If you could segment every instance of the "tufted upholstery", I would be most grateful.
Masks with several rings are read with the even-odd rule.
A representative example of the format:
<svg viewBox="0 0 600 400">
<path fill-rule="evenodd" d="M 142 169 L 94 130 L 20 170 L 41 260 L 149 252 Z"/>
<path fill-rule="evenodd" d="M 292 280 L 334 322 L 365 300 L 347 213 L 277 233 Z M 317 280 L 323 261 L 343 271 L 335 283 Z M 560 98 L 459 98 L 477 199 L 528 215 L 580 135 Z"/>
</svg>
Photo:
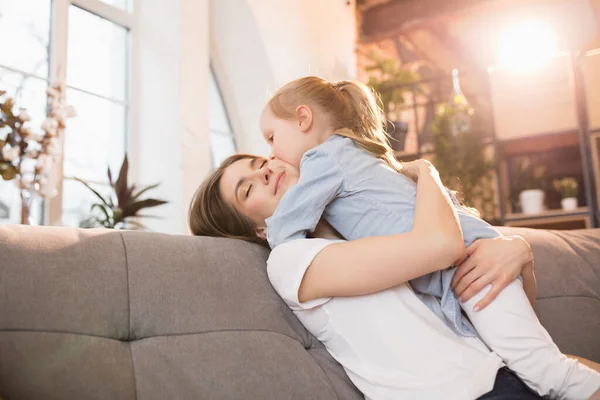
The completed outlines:
<svg viewBox="0 0 600 400">
<path fill-rule="evenodd" d="M 0 226 L 0 396 L 6 400 L 19 399 L 356 399 L 363 398 L 350 382 L 341 367 L 331 358 L 321 344 L 309 334 L 271 288 L 265 272 L 266 250 L 258 246 L 234 240 L 147 233 L 48 227 Z M 600 361 L 600 230 L 556 232 L 504 228 L 506 233 L 520 233 L 528 239 L 534 248 L 538 286 L 537 310 L 541 320 L 563 351 Z"/>
<path fill-rule="evenodd" d="M 308 333 L 277 295 L 267 281 L 265 263 L 267 251 L 259 246 L 233 240 L 147 233 L 43 227 L 0 226 L 0 395 L 6 399 L 242 399 L 357 399 L 362 398 L 342 369 L 328 354 L 322 345 Z"/>
</svg>

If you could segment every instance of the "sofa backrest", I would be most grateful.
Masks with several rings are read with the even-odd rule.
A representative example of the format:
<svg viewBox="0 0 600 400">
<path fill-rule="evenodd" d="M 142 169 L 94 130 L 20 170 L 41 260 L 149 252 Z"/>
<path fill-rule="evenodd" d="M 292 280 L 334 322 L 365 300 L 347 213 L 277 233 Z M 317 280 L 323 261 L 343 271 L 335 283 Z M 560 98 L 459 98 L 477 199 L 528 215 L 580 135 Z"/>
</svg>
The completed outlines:
<svg viewBox="0 0 600 400">
<path fill-rule="evenodd" d="M 537 283 L 537 292 L 535 310 L 539 319 L 563 353 L 567 353 L 600 362 L 600 229 L 593 229 L 562 231 L 553 231 L 523 228 L 500 227 L 501 232 L 507 235 L 518 234 L 522 236 L 531 244 L 535 261 L 534 267 Z"/>
<path fill-rule="evenodd" d="M 76 229 L 53 227 L 0 226 L 0 397 L 20 399 L 163 399 L 168 398 L 187 399 L 359 399 L 363 397 L 352 384 L 339 364 L 332 359 L 321 343 L 308 333 L 271 287 L 266 275 L 266 250 L 257 245 L 228 239 L 182 236 L 142 232 Z"/>
<path fill-rule="evenodd" d="M 236 240 L 96 229 L 88 230 L 53 227 L 0 226 L 0 399 L 166 399 L 362 399 L 361 395 L 352 384 L 341 367 L 315 338 L 307 332 L 269 284 L 266 274 L 267 249 Z M 559 232 L 512 228 L 501 228 L 505 234 L 521 234 L 531 243 L 536 261 L 535 268 L 538 284 L 537 315 L 562 351 L 600 361 L 600 230 Z"/>
</svg>

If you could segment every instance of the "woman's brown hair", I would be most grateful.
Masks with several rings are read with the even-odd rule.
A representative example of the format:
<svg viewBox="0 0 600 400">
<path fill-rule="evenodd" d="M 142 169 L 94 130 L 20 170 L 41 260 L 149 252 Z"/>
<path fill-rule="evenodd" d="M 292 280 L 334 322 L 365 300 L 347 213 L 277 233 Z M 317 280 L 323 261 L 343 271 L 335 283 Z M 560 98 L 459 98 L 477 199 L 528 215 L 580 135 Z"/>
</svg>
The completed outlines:
<svg viewBox="0 0 600 400">
<path fill-rule="evenodd" d="M 267 241 L 259 237 L 256 232 L 256 225 L 248 218 L 239 212 L 222 197 L 220 184 L 224 171 L 231 165 L 239 160 L 257 158 L 256 156 L 245 154 L 236 154 L 225 159 L 217 169 L 207 178 L 203 182 L 196 191 L 189 208 L 188 217 L 190 229 L 193 235 L 200 236 L 225 237 L 245 240 L 267 246 Z"/>
</svg>

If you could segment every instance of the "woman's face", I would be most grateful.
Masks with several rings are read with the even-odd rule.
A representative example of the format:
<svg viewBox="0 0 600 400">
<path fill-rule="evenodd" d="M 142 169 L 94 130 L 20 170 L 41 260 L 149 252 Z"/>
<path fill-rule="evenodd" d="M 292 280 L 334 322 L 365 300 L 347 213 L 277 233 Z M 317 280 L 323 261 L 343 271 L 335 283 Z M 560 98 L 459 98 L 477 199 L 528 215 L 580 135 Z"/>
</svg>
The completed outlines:
<svg viewBox="0 0 600 400">
<path fill-rule="evenodd" d="M 221 179 L 220 190 L 224 200 L 230 204 L 237 210 L 250 219 L 260 228 L 266 227 L 265 220 L 272 216 L 280 200 L 290 187 L 297 183 L 299 176 L 299 172 L 294 166 L 277 159 L 267 159 L 260 157 L 238 160 L 226 168 Z"/>
</svg>

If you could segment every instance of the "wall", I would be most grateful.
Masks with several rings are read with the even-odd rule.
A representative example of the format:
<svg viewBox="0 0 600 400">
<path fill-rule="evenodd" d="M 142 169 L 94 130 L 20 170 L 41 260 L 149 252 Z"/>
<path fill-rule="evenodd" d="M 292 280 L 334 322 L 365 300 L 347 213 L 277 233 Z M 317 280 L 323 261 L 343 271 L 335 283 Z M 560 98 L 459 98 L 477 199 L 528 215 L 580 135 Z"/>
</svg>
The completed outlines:
<svg viewBox="0 0 600 400">
<path fill-rule="evenodd" d="M 158 215 L 161 219 L 146 219 L 141 221 L 153 230 L 172 233 L 187 233 L 187 209 L 194 191 L 211 169 L 209 140 L 208 95 L 209 63 L 213 65 L 240 151 L 263 154 L 268 151 L 258 132 L 258 117 L 270 94 L 280 85 L 292 79 L 309 74 L 316 74 L 332 80 L 351 78 L 356 75 L 354 48 L 355 38 L 354 6 L 340 0 L 209 0 L 145 0 L 137 2 L 137 33 L 134 37 L 133 93 L 132 138 L 130 145 L 132 176 L 139 184 L 162 183 L 151 193 L 153 197 L 169 200 L 169 204 L 148 210 L 147 214 Z"/>
<path fill-rule="evenodd" d="M 133 133 L 130 145 L 132 160 L 132 176 L 141 184 L 161 183 L 159 187 L 149 193 L 152 197 L 169 200 L 169 204 L 141 212 L 161 217 L 158 219 L 145 219 L 141 222 L 154 230 L 171 233 L 187 233 L 187 209 L 192 195 L 199 182 L 210 169 L 210 154 L 208 136 L 208 88 L 209 66 L 208 43 L 208 0 L 145 0 L 137 2 L 137 34 L 134 41 L 133 91 Z"/>
<path fill-rule="evenodd" d="M 267 0 L 210 0 L 210 43 L 211 60 L 230 116 L 233 129 L 237 136 L 238 150 L 252 153 L 267 154 L 267 148 L 258 132 L 258 117 L 270 95 L 277 87 L 293 79 L 307 75 L 318 75 L 331 80 L 348 79 L 356 76 L 355 45 L 355 25 L 354 2 L 349 5 L 343 0 L 289 0 L 285 1 Z"/>
</svg>

